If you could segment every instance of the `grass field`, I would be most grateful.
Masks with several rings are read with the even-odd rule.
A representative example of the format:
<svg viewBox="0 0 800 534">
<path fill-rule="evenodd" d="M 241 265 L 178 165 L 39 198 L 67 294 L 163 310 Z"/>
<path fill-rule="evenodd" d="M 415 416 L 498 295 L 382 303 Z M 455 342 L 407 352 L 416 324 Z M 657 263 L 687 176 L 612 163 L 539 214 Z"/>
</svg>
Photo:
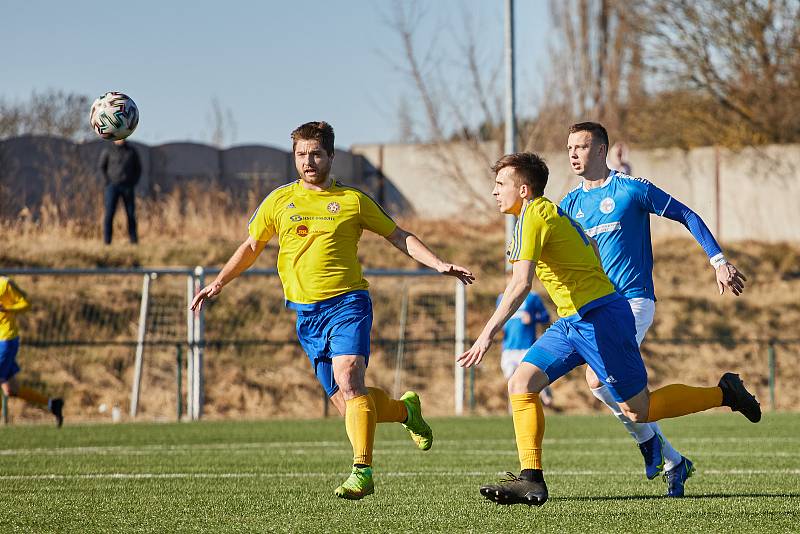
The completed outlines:
<svg viewBox="0 0 800 534">
<path fill-rule="evenodd" d="M 510 417 L 432 419 L 436 440 L 430 452 L 417 451 L 400 425 L 379 425 L 375 454 L 376 494 L 358 502 L 337 500 L 331 492 L 347 474 L 351 453 L 341 420 L 210 422 L 187 424 L 69 425 L 60 430 L 42 425 L 0 428 L 0 525 L 4 532 L 248 532 L 271 531 L 316 532 L 467 532 L 677 532 L 796 532 L 800 523 L 800 414 L 767 414 L 759 425 L 722 411 L 661 423 L 673 443 L 695 462 L 698 472 L 687 482 L 687 499 L 661 499 L 666 484 L 645 479 L 638 450 L 620 425 L 607 416 L 548 416 L 544 454 L 546 473 L 551 498 L 542 508 L 502 507 L 484 500 L 477 491 L 480 484 L 497 480 L 503 470 L 518 470 Z"/>
</svg>

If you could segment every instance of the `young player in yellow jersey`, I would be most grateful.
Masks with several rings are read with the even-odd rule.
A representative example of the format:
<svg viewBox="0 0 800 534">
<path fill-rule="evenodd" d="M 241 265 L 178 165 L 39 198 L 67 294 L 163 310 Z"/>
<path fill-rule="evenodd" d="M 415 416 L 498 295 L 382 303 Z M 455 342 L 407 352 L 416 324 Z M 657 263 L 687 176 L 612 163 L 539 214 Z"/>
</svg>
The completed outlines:
<svg viewBox="0 0 800 534">
<path fill-rule="evenodd" d="M 249 221 L 249 236 L 231 257 L 215 280 L 196 295 L 191 309 L 200 309 L 204 300 L 218 295 L 224 286 L 252 265 L 272 237 L 277 235 L 279 248 L 277 264 L 288 307 L 297 311 L 297 334 L 319 381 L 345 420 L 347 433 L 353 447 L 354 458 L 351 476 L 334 491 L 340 498 L 359 499 L 373 493 L 372 458 L 375 424 L 381 422 L 402 422 L 420 449 L 427 450 L 432 446 L 432 431 L 422 417 L 420 401 L 417 393 L 407 392 L 399 400 L 391 399 L 383 389 L 365 386 L 365 375 L 370 353 L 369 339 L 372 320 L 372 305 L 357 255 L 358 241 L 364 229 L 377 233 L 410 257 L 443 274 L 455 277 L 468 285 L 475 278 L 466 268 L 444 262 L 412 234 L 402 229 L 367 195 L 332 178 L 330 172 L 334 154 L 334 131 L 326 122 L 309 122 L 292 131 L 294 157 L 299 179 L 275 190 L 267 196 Z"/>
<path fill-rule="evenodd" d="M 531 152 L 505 155 L 493 167 L 496 177 L 493 193 L 501 212 L 517 215 L 519 219 L 507 255 L 513 266 L 513 272 L 500 304 L 471 348 L 458 357 L 459 364 L 466 367 L 480 363 L 495 336 L 528 295 L 535 272 L 555 303 L 560 317 L 532 346 L 508 383 L 521 472 L 499 484 L 483 486 L 479 490 L 484 497 L 500 504 L 542 505 L 549 497 L 542 470 L 542 442 L 544 431 L 544 416 L 539 396 L 541 390 L 577 366 L 587 363 L 607 386 L 626 416 L 636 422 L 651 422 L 723 406 L 742 412 L 752 423 L 760 420 L 761 412 L 757 401 L 744 387 L 737 375 L 725 373 L 717 387 L 697 387 L 675 384 L 650 392 L 647 387 L 647 373 L 639 352 L 633 314 L 626 300 L 617 293 L 602 268 L 596 246 L 583 232 L 580 226 L 543 195 L 549 172 L 543 160 Z"/>
<path fill-rule="evenodd" d="M 10 397 L 18 397 L 49 411 L 55 416 L 58 428 L 63 424 L 63 400 L 59 398 L 49 398 L 31 388 L 19 385 L 15 375 L 21 370 L 16 360 L 16 356 L 19 350 L 20 342 L 16 318 L 16 314 L 27 311 L 30 306 L 25 294 L 13 281 L 6 277 L 0 276 L 0 386 L 5 394 Z"/>
</svg>

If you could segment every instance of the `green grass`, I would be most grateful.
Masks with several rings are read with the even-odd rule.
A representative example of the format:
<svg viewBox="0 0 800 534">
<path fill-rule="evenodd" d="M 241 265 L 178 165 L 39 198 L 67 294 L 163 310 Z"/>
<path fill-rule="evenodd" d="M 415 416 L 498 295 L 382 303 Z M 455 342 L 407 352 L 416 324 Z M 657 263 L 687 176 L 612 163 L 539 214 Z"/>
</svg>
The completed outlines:
<svg viewBox="0 0 800 534">
<path fill-rule="evenodd" d="M 527 532 L 616 532 L 685 531 L 794 532 L 800 523 L 800 414 L 768 414 L 755 426 L 739 415 L 721 412 L 662 422 L 662 428 L 677 447 L 694 461 L 698 471 L 687 483 L 687 499 L 664 499 L 665 483 L 645 480 L 639 452 L 622 427 L 609 416 L 548 416 L 544 449 L 545 471 L 551 498 L 542 508 L 501 507 L 484 500 L 477 491 L 480 484 L 497 480 L 503 470 L 518 471 L 511 420 L 506 417 L 432 420 L 436 440 L 430 452 L 417 451 L 400 425 L 379 425 L 375 454 L 376 494 L 358 502 L 337 500 L 332 492 L 348 473 L 351 451 L 340 419 L 255 422 L 209 422 L 186 424 L 68 425 L 59 431 L 45 426 L 13 426 L 0 429 L 0 526 L 4 532 L 257 532 L 262 531 L 325 532 Z"/>
</svg>

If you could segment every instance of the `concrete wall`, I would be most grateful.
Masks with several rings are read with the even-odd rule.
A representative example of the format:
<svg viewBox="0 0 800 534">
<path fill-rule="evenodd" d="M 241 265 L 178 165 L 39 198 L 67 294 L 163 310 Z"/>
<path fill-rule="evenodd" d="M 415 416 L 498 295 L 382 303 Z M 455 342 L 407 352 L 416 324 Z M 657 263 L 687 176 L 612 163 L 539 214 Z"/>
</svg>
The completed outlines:
<svg viewBox="0 0 800 534">
<path fill-rule="evenodd" d="M 133 142 L 142 161 L 143 172 L 136 194 L 157 197 L 180 186 L 191 185 L 225 191 L 233 198 L 246 202 L 249 196 L 263 196 L 276 187 L 297 177 L 291 152 L 266 146 L 238 146 L 223 150 L 207 145 L 191 143 L 172 143 L 152 147 Z M 42 136 L 24 136 L 0 141 L 0 217 L 13 218 L 24 212 L 36 217 L 45 195 L 57 201 L 86 197 L 96 202 L 102 202 L 102 185 L 96 171 L 100 153 L 106 141 L 99 141 L 77 144 L 64 139 Z M 334 175 L 347 184 L 384 198 L 391 212 L 398 214 L 406 210 L 409 204 L 389 186 L 381 187 L 381 181 L 363 157 L 337 148 L 333 168 Z M 80 203 L 64 202 L 72 206 Z"/>
<path fill-rule="evenodd" d="M 793 224 L 794 215 L 800 208 L 800 144 L 746 148 L 736 151 L 704 147 L 686 151 L 677 149 L 631 150 L 632 174 L 647 178 L 698 213 L 720 240 L 800 241 L 800 226 Z M 487 167 L 502 155 L 498 144 L 487 143 L 480 147 L 480 153 L 460 147 L 439 148 L 426 145 L 355 145 L 351 151 L 362 156 L 385 176 L 408 200 L 410 207 L 418 216 L 431 218 L 460 217 L 487 219 L 497 216 L 491 197 L 494 177 Z M 565 151 L 541 153 L 550 168 L 550 178 L 545 195 L 557 202 L 581 180 L 572 173 Z M 652 230 L 655 237 L 689 235 L 682 225 L 653 215 Z M 459 167 L 466 180 L 454 179 L 454 164 Z"/>
<path fill-rule="evenodd" d="M 493 176 L 489 169 L 488 161 L 494 161 L 499 155 L 498 145 L 487 143 L 478 152 L 460 144 L 447 146 L 390 144 L 382 145 L 354 145 L 350 152 L 363 156 L 367 162 L 381 172 L 397 191 L 408 200 L 410 213 L 425 218 L 441 218 L 459 215 L 486 217 L 494 204 L 490 195 L 493 184 Z"/>
<path fill-rule="evenodd" d="M 273 188 L 287 181 L 288 177 L 296 175 L 290 153 L 270 147 L 250 145 L 252 146 L 239 146 L 230 148 L 221 152 L 221 164 L 223 179 L 227 181 L 243 181 L 262 180 L 272 184 Z"/>
<path fill-rule="evenodd" d="M 649 179 L 697 212 L 721 240 L 800 241 L 800 228 L 793 220 L 800 204 L 800 145 L 749 147 L 738 151 L 706 147 L 685 151 L 677 149 L 631 150 L 630 159 L 634 175 Z M 458 143 L 446 146 L 390 144 L 356 145 L 349 151 L 337 149 L 333 170 L 338 178 L 375 196 L 394 215 L 413 215 L 425 218 L 458 218 L 492 220 L 499 218 L 491 195 L 494 177 L 488 166 L 502 155 L 499 143 L 487 143 L 472 148 Z M 227 191 L 244 199 L 248 195 L 262 195 L 297 176 L 290 152 L 266 146 L 240 146 L 222 150 L 202 144 L 175 143 L 152 147 L 133 142 L 142 159 L 144 172 L 137 191 L 141 195 L 154 195 L 171 190 L 178 184 L 194 183 Z M 80 195 L 101 199 L 101 187 L 93 174 L 103 141 L 79 144 L 56 138 L 27 136 L 0 141 L 0 217 L 13 217 L 25 208 L 35 213 L 45 194 L 53 198 Z M 565 150 L 542 154 L 550 169 L 550 180 L 544 194 L 556 202 L 580 181 L 572 173 Z M 653 216 L 652 227 L 655 236 L 686 236 L 686 230 L 679 224 Z"/>
</svg>

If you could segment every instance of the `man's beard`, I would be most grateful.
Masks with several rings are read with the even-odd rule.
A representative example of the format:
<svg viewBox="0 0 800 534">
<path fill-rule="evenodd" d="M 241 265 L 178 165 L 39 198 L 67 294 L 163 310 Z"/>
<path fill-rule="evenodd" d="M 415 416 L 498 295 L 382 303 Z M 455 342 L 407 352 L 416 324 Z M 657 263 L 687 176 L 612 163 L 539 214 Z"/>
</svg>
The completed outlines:
<svg viewBox="0 0 800 534">
<path fill-rule="evenodd" d="M 308 182 L 314 185 L 320 185 L 326 182 L 328 179 L 330 172 L 329 170 L 323 173 L 318 170 L 315 176 L 309 176 L 303 173 L 303 179 Z"/>
</svg>

